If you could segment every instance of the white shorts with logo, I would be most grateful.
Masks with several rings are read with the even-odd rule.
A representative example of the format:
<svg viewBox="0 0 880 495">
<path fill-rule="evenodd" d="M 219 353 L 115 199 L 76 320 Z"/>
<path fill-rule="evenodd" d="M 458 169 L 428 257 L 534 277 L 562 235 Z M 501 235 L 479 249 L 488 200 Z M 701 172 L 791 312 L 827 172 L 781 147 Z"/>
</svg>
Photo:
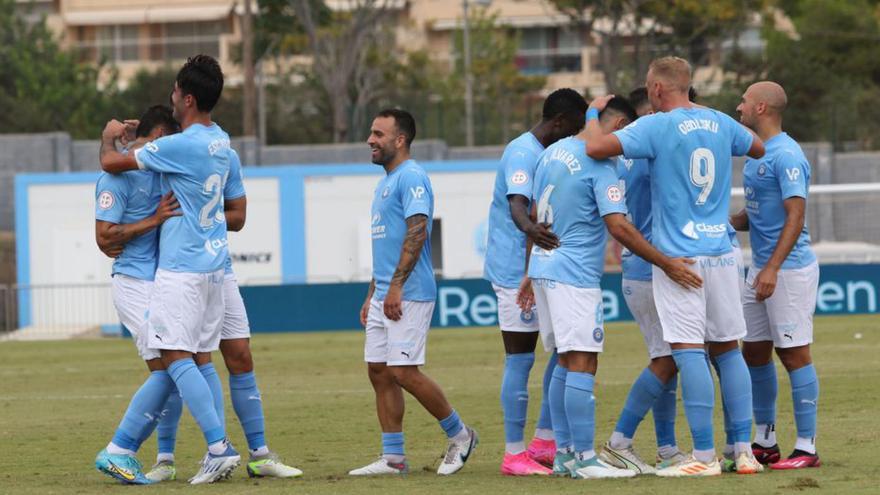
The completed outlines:
<svg viewBox="0 0 880 495">
<path fill-rule="evenodd" d="M 430 327 L 435 302 L 431 301 L 402 301 L 402 317 L 397 322 L 386 317 L 383 309 L 384 301 L 373 298 L 370 304 L 365 332 L 365 343 L 364 360 L 369 363 L 385 363 L 389 366 L 425 365 L 425 361 L 427 334 Z"/>
<path fill-rule="evenodd" d="M 249 338 L 251 336 L 248 317 L 238 285 L 234 273 L 226 273 L 224 277 L 223 288 L 225 307 L 220 339 L 225 340 Z"/>
<path fill-rule="evenodd" d="M 604 341 L 602 291 L 597 288 L 580 288 L 547 279 L 533 279 L 533 287 L 539 316 L 542 322 L 540 326 L 542 341 L 546 349 L 556 348 L 558 354 L 573 351 L 602 353 Z"/>
<path fill-rule="evenodd" d="M 708 342 L 727 342 L 742 339 L 746 332 L 740 293 L 740 266 L 734 251 L 721 256 L 697 256 L 691 270 L 702 278 L 703 283 L 700 289 L 685 288 L 672 280 L 659 267 L 653 266 L 653 290 L 657 309 L 663 329 L 664 340 L 669 343 L 679 343 L 702 344 Z"/>
<path fill-rule="evenodd" d="M 147 317 L 153 285 L 153 281 L 143 280 L 120 274 L 115 274 L 112 278 L 111 289 L 113 302 L 118 314 L 120 321 L 131 334 L 139 355 L 144 361 L 160 358 L 162 354 L 157 350 L 148 347 Z"/>
<path fill-rule="evenodd" d="M 645 281 L 622 279 L 622 289 L 626 303 L 639 327 L 645 341 L 650 359 L 666 356 L 671 356 L 671 349 L 668 343 L 664 341 L 663 330 L 655 303 L 651 281 Z"/>
<path fill-rule="evenodd" d="M 535 306 L 528 312 L 523 312 L 517 303 L 518 288 L 506 288 L 492 284 L 493 289 L 497 297 L 498 316 L 499 326 L 502 331 L 511 332 L 533 333 L 539 331 L 539 323 Z"/>
<path fill-rule="evenodd" d="M 745 290 L 744 310 L 748 332 L 744 340 L 749 342 L 772 341 L 775 348 L 784 348 L 797 347 L 810 344 L 813 340 L 813 316 L 816 304 L 819 275 L 819 267 L 816 262 L 806 267 L 797 269 L 779 270 L 777 277 L 777 284 L 773 295 L 762 301 L 756 301 L 756 290 L 752 286 L 761 268 L 753 267 L 749 272 Z"/>
<path fill-rule="evenodd" d="M 154 349 L 179 350 L 193 353 L 200 352 L 211 352 L 218 349 L 225 309 L 223 287 L 224 269 L 209 273 L 193 273 L 173 272 L 159 269 L 156 273 L 148 320 L 149 336 L 149 348 Z"/>
</svg>

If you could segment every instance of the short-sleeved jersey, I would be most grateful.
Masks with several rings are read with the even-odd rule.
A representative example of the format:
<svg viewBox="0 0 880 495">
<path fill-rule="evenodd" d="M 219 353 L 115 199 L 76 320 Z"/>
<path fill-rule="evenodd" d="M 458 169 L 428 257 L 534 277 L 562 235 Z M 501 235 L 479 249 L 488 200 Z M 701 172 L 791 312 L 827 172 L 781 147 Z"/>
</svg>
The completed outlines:
<svg viewBox="0 0 880 495">
<path fill-rule="evenodd" d="M 498 167 L 488 222 L 488 240 L 484 268 L 484 278 L 501 287 L 510 288 L 517 288 L 524 275 L 525 265 L 526 236 L 516 226 L 510 213 L 508 196 L 517 194 L 531 199 L 534 174 L 540 154 L 544 151 L 544 147 L 531 132 L 526 132 L 509 143 L 505 149 Z"/>
<path fill-rule="evenodd" d="M 159 258 L 158 267 L 167 271 L 197 273 L 212 272 L 223 268 L 228 255 L 225 217 L 223 209 L 224 187 L 227 180 L 233 155 L 227 134 L 216 123 L 209 126 L 193 124 L 180 133 L 158 139 L 135 151 L 135 157 L 140 168 L 163 174 L 163 179 L 173 192 L 180 205 L 182 215 L 170 218 L 163 223 L 160 233 Z"/>
<path fill-rule="evenodd" d="M 98 178 L 95 191 L 96 198 L 95 211 L 96 220 L 118 224 L 131 224 L 146 219 L 154 214 L 161 199 L 160 176 L 152 172 L 139 170 L 121 174 L 102 173 Z M 113 261 L 112 274 L 121 274 L 141 280 L 153 280 L 156 271 L 158 251 L 158 230 L 154 229 L 132 239 L 124 245 L 121 255 Z"/>
<path fill-rule="evenodd" d="M 569 137 L 551 145 L 543 155 L 536 172 L 533 199 L 537 201 L 538 221 L 550 223 L 552 231 L 559 237 L 560 247 L 548 251 L 536 246 L 532 249 L 528 275 L 533 279 L 548 279 L 581 288 L 598 288 L 604 269 L 604 259 L 606 243 L 606 227 L 602 217 L 614 213 L 627 214 L 623 193 L 620 188 L 614 160 L 594 160 L 585 155 L 585 141 L 574 137 Z"/>
<path fill-rule="evenodd" d="M 739 123 L 722 112 L 700 107 L 691 107 L 656 113 L 642 117 L 625 128 L 614 133 L 621 142 L 625 158 L 646 158 L 651 166 L 653 230 L 652 241 L 659 250 L 668 256 L 714 256 L 729 253 L 732 249 L 727 231 L 732 169 L 732 157 L 747 154 L 752 144 L 752 135 Z"/>
<path fill-rule="evenodd" d="M 794 197 L 807 198 L 811 173 L 810 165 L 798 143 L 784 132 L 773 137 L 766 142 L 766 154 L 760 159 L 747 159 L 744 169 L 744 182 L 746 209 L 749 221 L 749 231 L 754 267 L 764 267 L 775 249 L 785 223 L 786 213 L 783 204 L 785 200 Z M 783 269 L 802 268 L 814 262 L 816 258 L 810 246 L 810 237 L 806 222 L 792 250 L 782 265 Z"/>
<path fill-rule="evenodd" d="M 628 159 L 622 157 L 618 159 L 617 168 L 620 184 L 624 194 L 629 220 L 648 242 L 651 242 L 652 234 L 651 188 L 649 164 L 646 159 Z M 652 281 L 652 264 L 623 247 L 621 261 L 623 278 L 627 280 L 646 281 Z"/>
<path fill-rule="evenodd" d="M 237 199 L 245 196 L 246 194 L 243 183 L 243 174 L 240 160 L 237 153 L 231 149 L 230 158 L 230 167 L 228 179 L 224 188 L 224 201 Z M 225 274 L 233 273 L 231 259 L 231 255 L 227 255 L 225 266 Z"/>
<path fill-rule="evenodd" d="M 374 297 L 383 301 L 388 290 L 391 280 L 399 262 L 404 239 L 408 230 L 406 220 L 415 215 L 425 215 L 427 219 L 427 237 L 421 249 L 419 259 L 403 287 L 402 299 L 409 301 L 434 301 L 436 297 L 436 283 L 433 272 L 431 252 L 431 237 L 433 214 L 433 193 L 430 181 L 424 169 L 413 160 L 407 160 L 401 164 L 379 182 L 374 193 L 371 211 L 371 221 L 373 276 L 375 283 Z"/>
</svg>

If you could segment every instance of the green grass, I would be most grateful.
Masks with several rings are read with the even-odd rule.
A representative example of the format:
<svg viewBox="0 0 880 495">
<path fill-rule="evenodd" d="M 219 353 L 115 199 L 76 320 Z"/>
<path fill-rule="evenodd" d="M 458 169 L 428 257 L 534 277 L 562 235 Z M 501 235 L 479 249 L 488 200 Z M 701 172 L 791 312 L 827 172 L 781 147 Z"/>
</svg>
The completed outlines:
<svg viewBox="0 0 880 495">
<path fill-rule="evenodd" d="M 445 442 L 438 424 L 409 396 L 405 428 L 412 474 L 400 479 L 350 479 L 344 473 L 372 460 L 381 448 L 371 389 L 362 362 L 362 335 L 358 332 L 258 335 L 252 340 L 258 379 L 263 394 L 270 447 L 306 473 L 303 480 L 249 480 L 241 467 L 229 482 L 193 488 L 182 481 L 144 488 L 123 487 L 93 470 L 93 457 L 108 442 L 132 394 L 146 374 L 129 340 L 76 340 L 57 343 L 0 343 L 0 493 L 130 493 L 134 491 L 200 493 L 452 493 L 489 494 L 515 490 L 532 494 L 590 491 L 609 493 L 861 493 L 878 493 L 874 453 L 880 436 L 878 397 L 880 378 L 880 334 L 877 316 L 817 318 L 813 352 L 821 381 L 818 446 L 824 463 L 820 469 L 694 480 L 672 480 L 649 477 L 627 480 L 510 479 L 497 473 L 503 450 L 502 422 L 498 396 L 503 357 L 498 330 L 476 329 L 437 330 L 431 333 L 426 372 L 439 382 L 462 417 L 482 434 L 480 447 L 461 474 L 445 479 L 433 474 Z M 632 324 L 609 324 L 606 351 L 601 357 L 597 385 L 597 447 L 608 437 L 630 385 L 647 361 L 641 337 Z M 183 479 L 193 474 L 205 445 L 189 413 L 185 413 L 178 439 L 178 468 Z M 794 438 L 788 380 L 780 367 L 779 436 L 784 452 L 791 450 Z M 546 357 L 539 352 L 531 387 L 530 433 L 539 404 L 541 372 Z M 636 447 L 646 458 L 654 455 L 654 435 L 650 416 L 637 435 Z M 233 443 L 243 450 L 247 446 L 230 405 L 226 418 Z M 689 448 L 690 440 L 679 403 L 678 440 L 683 449 Z M 139 458 L 149 466 L 155 456 L 155 440 L 147 440 Z M 720 431 L 720 410 L 716 406 L 716 432 Z"/>
</svg>

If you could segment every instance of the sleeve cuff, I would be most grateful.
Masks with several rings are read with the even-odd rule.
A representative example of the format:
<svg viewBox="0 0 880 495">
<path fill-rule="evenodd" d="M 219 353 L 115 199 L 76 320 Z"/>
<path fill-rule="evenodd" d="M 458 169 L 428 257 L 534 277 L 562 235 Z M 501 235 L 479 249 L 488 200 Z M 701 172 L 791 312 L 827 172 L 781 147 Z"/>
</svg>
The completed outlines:
<svg viewBox="0 0 880 495">
<path fill-rule="evenodd" d="M 144 162 L 142 161 L 140 156 L 142 151 L 145 149 L 143 148 L 139 148 L 134 151 L 133 155 L 135 159 L 137 165 L 140 170 L 145 170 L 146 166 Z"/>
</svg>

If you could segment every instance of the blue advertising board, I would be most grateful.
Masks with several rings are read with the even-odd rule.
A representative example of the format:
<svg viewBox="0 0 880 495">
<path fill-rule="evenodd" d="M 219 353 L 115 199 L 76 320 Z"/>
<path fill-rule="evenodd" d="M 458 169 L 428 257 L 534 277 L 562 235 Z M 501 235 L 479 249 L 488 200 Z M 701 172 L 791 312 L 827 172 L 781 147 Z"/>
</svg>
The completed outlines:
<svg viewBox="0 0 880 495">
<path fill-rule="evenodd" d="M 359 312 L 368 288 L 366 283 L 257 286 L 241 287 L 253 332 L 317 331 L 359 329 Z M 863 265 L 821 265 L 816 314 L 850 314 L 879 313 L 880 264 Z M 438 280 L 438 294 L 432 323 L 432 327 L 497 326 L 497 302 L 490 283 L 480 279 Z M 606 274 L 601 283 L 606 321 L 629 321 L 633 318 L 623 299 L 620 274 Z"/>
</svg>

